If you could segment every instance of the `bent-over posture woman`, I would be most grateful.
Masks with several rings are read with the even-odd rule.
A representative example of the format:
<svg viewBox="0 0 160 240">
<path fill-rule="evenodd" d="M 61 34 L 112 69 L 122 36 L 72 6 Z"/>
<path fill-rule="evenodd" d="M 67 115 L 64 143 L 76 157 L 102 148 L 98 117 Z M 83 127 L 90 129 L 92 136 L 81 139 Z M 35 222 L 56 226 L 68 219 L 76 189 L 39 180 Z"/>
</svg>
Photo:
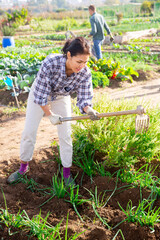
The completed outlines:
<svg viewBox="0 0 160 240">
<path fill-rule="evenodd" d="M 57 125 L 60 148 L 60 156 L 63 169 L 63 173 L 65 184 L 68 185 L 74 183 L 70 173 L 70 168 L 72 164 L 72 150 L 71 127 L 70 122 L 61 123 L 60 117 L 67 117 L 71 116 L 71 103 L 70 94 L 77 92 L 77 105 L 82 113 L 86 113 L 90 115 L 93 120 L 97 118 L 96 115 L 97 112 L 91 107 L 92 103 L 93 92 L 91 74 L 90 70 L 86 65 L 90 55 L 90 47 L 88 42 L 85 38 L 80 37 L 72 40 L 67 40 L 62 50 L 63 54 L 56 55 L 52 54 L 48 55 L 43 62 L 30 91 L 27 104 L 25 127 L 22 135 L 20 149 L 20 154 L 21 164 L 20 169 L 10 175 L 6 182 L 13 183 L 19 180 L 20 176 L 26 173 L 29 168 L 29 163 L 32 159 L 32 157 L 36 140 L 37 130 L 40 122 L 43 116 L 47 117 L 53 125 Z M 50 107 L 48 104 L 48 100 L 51 100 Z"/>
</svg>

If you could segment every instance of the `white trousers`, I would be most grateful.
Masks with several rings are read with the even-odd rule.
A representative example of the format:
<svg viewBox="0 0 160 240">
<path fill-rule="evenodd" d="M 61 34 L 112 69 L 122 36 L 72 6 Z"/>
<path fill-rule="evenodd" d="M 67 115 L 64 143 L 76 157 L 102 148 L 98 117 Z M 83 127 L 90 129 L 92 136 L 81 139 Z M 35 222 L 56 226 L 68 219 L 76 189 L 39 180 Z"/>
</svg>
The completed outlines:
<svg viewBox="0 0 160 240">
<path fill-rule="evenodd" d="M 34 98 L 33 91 L 32 88 L 29 94 L 27 105 L 26 118 L 24 131 L 23 131 L 21 140 L 20 149 L 20 159 L 25 162 L 31 161 L 32 159 L 35 144 L 36 140 L 37 132 L 39 124 L 44 114 L 43 110 L 42 109 L 39 105 L 34 103 Z M 58 133 L 60 148 L 60 154 L 61 160 L 63 167 L 71 167 L 72 163 L 72 154 L 73 152 L 71 134 L 71 126 L 70 122 L 65 122 L 57 126 Z M 70 96 L 59 96 L 57 99 L 51 102 L 51 109 L 53 113 L 60 115 L 63 117 L 67 117 L 71 116 L 71 101 Z M 48 119 L 48 124 L 51 124 L 49 120 Z"/>
</svg>

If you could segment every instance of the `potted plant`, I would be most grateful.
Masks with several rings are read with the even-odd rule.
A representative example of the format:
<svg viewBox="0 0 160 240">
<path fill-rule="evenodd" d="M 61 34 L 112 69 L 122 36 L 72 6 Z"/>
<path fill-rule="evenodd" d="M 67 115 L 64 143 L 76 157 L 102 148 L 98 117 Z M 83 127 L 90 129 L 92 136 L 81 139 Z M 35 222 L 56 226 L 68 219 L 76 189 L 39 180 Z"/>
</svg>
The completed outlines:
<svg viewBox="0 0 160 240">
<path fill-rule="evenodd" d="M 1 30 L 1 31 L 3 35 L 2 43 L 2 47 L 5 47 L 3 48 L 10 46 L 16 47 L 15 46 L 15 44 L 13 36 L 15 33 L 15 28 L 14 28 L 6 25 L 2 27 Z"/>
</svg>

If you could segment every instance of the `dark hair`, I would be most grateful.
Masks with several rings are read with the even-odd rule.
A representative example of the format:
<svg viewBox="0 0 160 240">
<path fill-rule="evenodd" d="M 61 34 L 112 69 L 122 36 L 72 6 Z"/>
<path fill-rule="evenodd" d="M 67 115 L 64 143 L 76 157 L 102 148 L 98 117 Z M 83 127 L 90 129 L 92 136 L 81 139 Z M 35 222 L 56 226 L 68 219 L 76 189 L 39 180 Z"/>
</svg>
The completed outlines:
<svg viewBox="0 0 160 240">
<path fill-rule="evenodd" d="M 88 8 L 89 10 L 96 11 L 96 7 L 94 5 L 90 5 Z"/>
<path fill-rule="evenodd" d="M 63 48 L 62 49 L 63 54 L 67 54 L 68 50 L 71 54 L 71 56 L 75 56 L 79 54 L 83 54 L 90 55 L 91 51 L 90 45 L 88 41 L 84 38 L 82 37 L 78 37 L 76 38 L 67 40 Z"/>
</svg>

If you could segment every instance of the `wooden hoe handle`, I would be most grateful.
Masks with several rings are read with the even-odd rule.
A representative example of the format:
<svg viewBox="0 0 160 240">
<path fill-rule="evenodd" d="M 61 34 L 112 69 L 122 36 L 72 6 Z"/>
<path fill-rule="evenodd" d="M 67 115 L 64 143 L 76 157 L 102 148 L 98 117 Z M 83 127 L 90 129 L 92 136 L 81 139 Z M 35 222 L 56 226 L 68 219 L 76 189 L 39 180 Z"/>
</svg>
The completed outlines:
<svg viewBox="0 0 160 240">
<path fill-rule="evenodd" d="M 119 116 L 127 115 L 136 114 L 142 115 L 142 114 L 146 113 L 145 109 L 140 105 L 139 106 L 138 104 L 137 109 L 133 110 L 121 111 L 115 112 L 103 113 L 99 113 L 95 115 L 100 118 L 104 117 Z M 60 118 L 61 123 L 62 122 L 68 121 L 79 120 L 90 119 L 90 116 L 88 115 L 83 115 L 81 116 L 70 117 L 66 117 Z"/>
</svg>

